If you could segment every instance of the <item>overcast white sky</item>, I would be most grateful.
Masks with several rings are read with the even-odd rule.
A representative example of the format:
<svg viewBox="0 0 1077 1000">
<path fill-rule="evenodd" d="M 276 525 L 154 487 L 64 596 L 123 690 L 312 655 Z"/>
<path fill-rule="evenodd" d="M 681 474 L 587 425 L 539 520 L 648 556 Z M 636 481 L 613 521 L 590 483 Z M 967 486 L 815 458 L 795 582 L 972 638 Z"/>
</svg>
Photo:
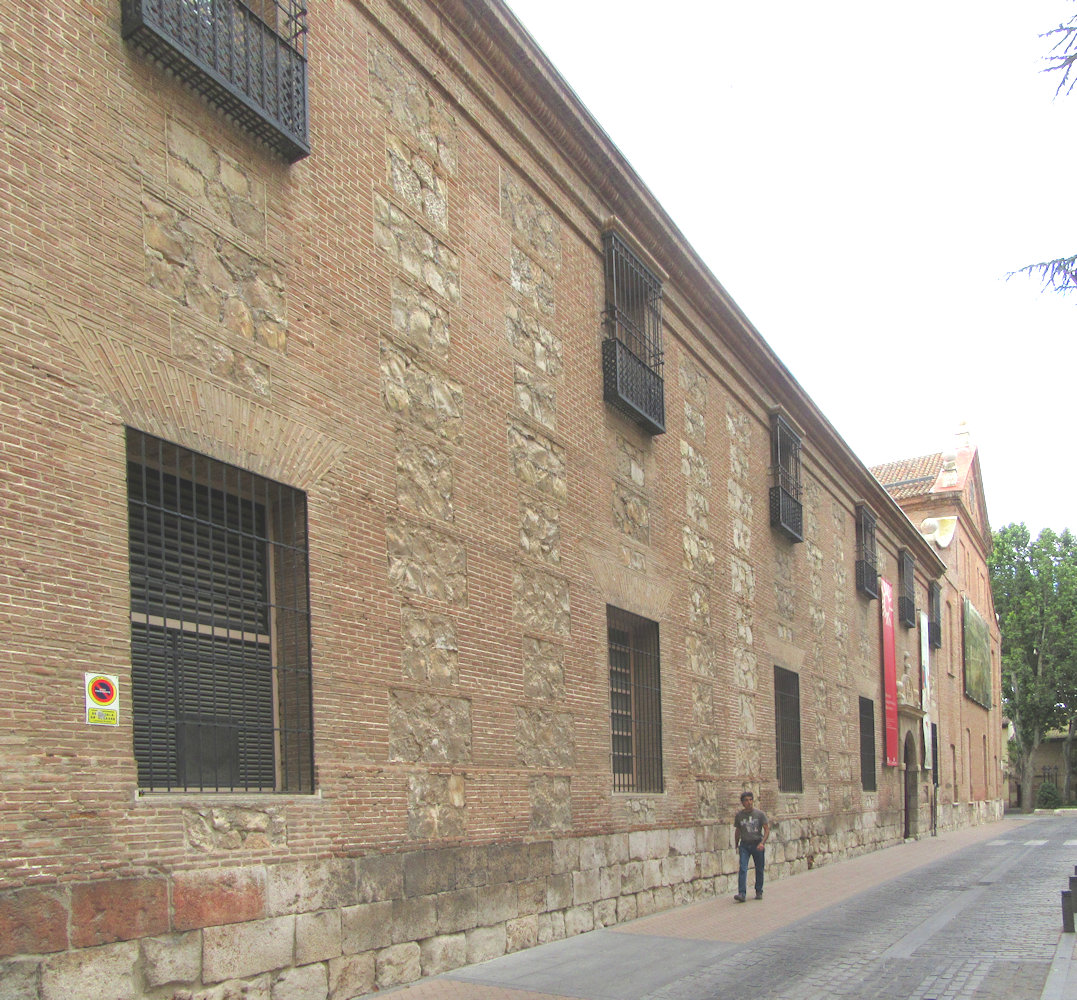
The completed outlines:
<svg viewBox="0 0 1077 1000">
<path fill-rule="evenodd" d="M 746 2 L 742 0 L 507 0 L 511 8 L 655 195 L 711 270 L 861 459 L 868 465 L 943 451 L 965 420 L 979 449 L 991 523 L 1077 529 L 1077 476 L 1071 412 L 1077 395 L 1077 297 L 1042 292 L 1034 278 L 1004 276 L 1025 264 L 1077 252 L 1077 96 L 1054 98 L 1056 75 L 1042 72 L 1049 43 L 1038 36 L 1077 13 L 1073 0 L 912 0 L 899 6 L 852 0 Z"/>
</svg>

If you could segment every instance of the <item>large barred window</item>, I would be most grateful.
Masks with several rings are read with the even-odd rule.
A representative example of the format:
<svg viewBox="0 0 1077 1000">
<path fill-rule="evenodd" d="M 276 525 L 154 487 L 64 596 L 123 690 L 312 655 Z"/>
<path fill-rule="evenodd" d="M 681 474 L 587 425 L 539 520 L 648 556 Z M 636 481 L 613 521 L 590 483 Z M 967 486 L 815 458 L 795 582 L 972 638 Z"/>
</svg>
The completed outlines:
<svg viewBox="0 0 1077 1000">
<path fill-rule="evenodd" d="M 658 623 L 607 605 L 613 788 L 619 792 L 663 792 L 661 697 Z"/>
<path fill-rule="evenodd" d="M 898 620 L 907 628 L 915 627 L 915 561 L 909 550 L 901 549 L 899 563 L 900 572 L 899 583 Z"/>
<path fill-rule="evenodd" d="M 868 597 L 874 599 L 878 597 L 878 583 L 876 529 L 876 516 L 865 504 L 858 504 L 856 510 L 856 585 L 858 590 Z"/>
<path fill-rule="evenodd" d="M 793 672 L 775 665 L 774 672 L 775 694 L 775 717 L 777 776 L 779 789 L 784 792 L 802 792 L 799 676 Z"/>
<path fill-rule="evenodd" d="M 128 433 L 128 481 L 134 743 L 140 787 L 154 790 L 310 792 L 313 784 L 306 499 L 304 493 L 131 429 Z"/>
<path fill-rule="evenodd" d="M 603 238 L 606 302 L 604 316 L 606 336 L 603 342 L 603 365 L 604 399 L 652 434 L 664 433 L 665 427 L 662 330 L 662 285 L 660 280 L 640 259 L 616 232 L 607 231 Z"/>
</svg>

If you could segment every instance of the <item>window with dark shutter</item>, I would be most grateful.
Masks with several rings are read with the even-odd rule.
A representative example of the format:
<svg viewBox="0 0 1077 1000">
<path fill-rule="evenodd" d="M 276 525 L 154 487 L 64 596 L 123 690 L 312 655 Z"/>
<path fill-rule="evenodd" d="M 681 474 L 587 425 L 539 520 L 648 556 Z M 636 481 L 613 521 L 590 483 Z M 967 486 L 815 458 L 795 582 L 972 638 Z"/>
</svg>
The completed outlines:
<svg viewBox="0 0 1077 1000">
<path fill-rule="evenodd" d="M 662 282 L 639 258 L 616 232 L 608 231 L 603 236 L 606 300 L 604 319 L 606 330 L 602 351 L 604 399 L 653 435 L 665 432 L 662 329 Z"/>
<path fill-rule="evenodd" d="M 912 554 L 902 548 L 900 555 L 900 571 L 898 609 L 898 618 L 902 625 L 911 629 L 915 624 L 915 564 Z"/>
<path fill-rule="evenodd" d="M 657 623 L 608 605 L 607 616 L 610 694 L 612 771 L 614 792 L 662 792 L 663 787 L 660 662 Z"/>
<path fill-rule="evenodd" d="M 874 708 L 874 704 L 871 699 L 859 697 L 860 750 L 860 758 L 862 789 L 866 791 L 877 791 L 876 764 L 876 742 Z"/>
<path fill-rule="evenodd" d="M 134 746 L 141 788 L 311 792 L 313 780 L 305 495 L 300 492 L 134 430 L 128 430 L 128 484 Z"/>
<path fill-rule="evenodd" d="M 929 585 L 929 642 L 930 648 L 938 649 L 942 647 L 941 624 L 941 586 L 933 580 Z"/>
<path fill-rule="evenodd" d="M 771 441 L 773 484 L 770 489 L 770 523 L 781 530 L 794 541 L 803 541 L 803 518 L 801 492 L 801 439 L 781 415 L 775 414 L 772 419 Z"/>
<path fill-rule="evenodd" d="M 876 536 L 876 517 L 866 505 L 858 504 L 856 510 L 857 545 L 856 564 L 856 588 L 868 597 L 874 599 L 878 597 L 878 582 Z"/>
<path fill-rule="evenodd" d="M 779 790 L 786 792 L 803 792 L 801 765 L 801 747 L 799 677 L 793 672 L 775 665 L 774 670 L 775 698 L 775 716 L 777 775 Z"/>
</svg>

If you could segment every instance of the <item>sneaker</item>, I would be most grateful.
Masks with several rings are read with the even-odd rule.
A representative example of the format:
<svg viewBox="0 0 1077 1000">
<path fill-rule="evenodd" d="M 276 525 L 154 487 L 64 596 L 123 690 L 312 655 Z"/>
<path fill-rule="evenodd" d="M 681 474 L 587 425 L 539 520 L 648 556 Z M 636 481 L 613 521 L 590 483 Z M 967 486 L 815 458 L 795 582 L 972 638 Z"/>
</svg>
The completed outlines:
<svg viewBox="0 0 1077 1000">
<path fill-rule="evenodd" d="M 737 902 L 744 902 L 746 898 L 743 894 L 738 893 L 733 896 L 733 899 Z"/>
<path fill-rule="evenodd" d="M 763 892 L 758 890 L 755 894 L 755 899 L 758 900 L 762 900 L 763 896 Z"/>
</svg>

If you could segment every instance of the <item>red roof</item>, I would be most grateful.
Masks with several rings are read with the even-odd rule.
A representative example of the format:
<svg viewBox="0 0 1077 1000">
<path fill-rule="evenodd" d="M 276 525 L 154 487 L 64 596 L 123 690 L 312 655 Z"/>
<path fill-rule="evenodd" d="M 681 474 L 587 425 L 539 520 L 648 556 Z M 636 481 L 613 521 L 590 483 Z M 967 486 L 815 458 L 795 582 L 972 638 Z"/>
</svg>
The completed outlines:
<svg viewBox="0 0 1077 1000">
<path fill-rule="evenodd" d="M 894 499 L 899 501 L 931 493 L 944 463 L 942 452 L 930 455 L 894 461 L 873 467 L 869 470 L 884 487 Z"/>
</svg>

